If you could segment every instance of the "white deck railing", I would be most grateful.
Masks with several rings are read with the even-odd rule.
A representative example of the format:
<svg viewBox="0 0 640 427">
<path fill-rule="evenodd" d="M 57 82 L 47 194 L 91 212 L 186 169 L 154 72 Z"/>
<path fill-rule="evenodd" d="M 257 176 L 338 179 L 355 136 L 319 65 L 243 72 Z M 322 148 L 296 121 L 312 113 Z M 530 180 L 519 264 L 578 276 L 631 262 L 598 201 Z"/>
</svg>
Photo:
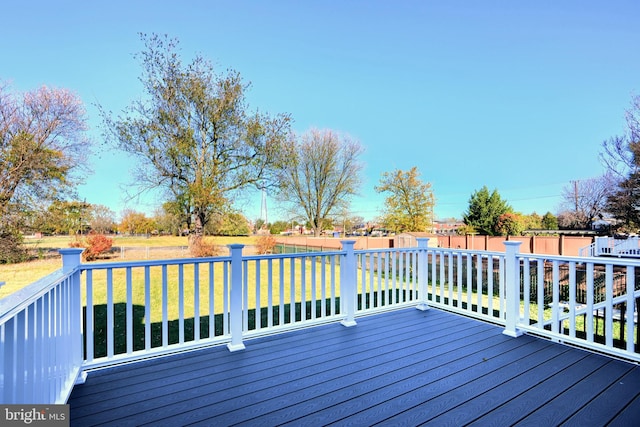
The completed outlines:
<svg viewBox="0 0 640 427">
<path fill-rule="evenodd" d="M 83 359 L 82 354 L 81 327 L 81 304 L 78 283 L 80 273 L 76 267 L 82 249 L 60 249 L 65 267 L 22 289 L 0 301 L 0 388 L 1 404 L 12 404 L 65 403 L 81 373 Z"/>
<path fill-rule="evenodd" d="M 640 296 L 636 276 L 640 264 L 629 260 L 557 257 L 518 253 L 519 242 L 505 242 L 506 252 L 493 252 L 429 248 L 426 239 L 420 239 L 418 248 L 364 250 L 354 251 L 354 241 L 343 241 L 342 251 L 260 256 L 242 256 L 243 245 L 230 245 L 230 257 L 80 264 L 80 252 L 75 249 L 62 250 L 64 268 L 0 302 L 0 377 L 3 403 L 38 403 L 65 402 L 80 371 L 167 353 L 226 343 L 230 351 L 243 350 L 247 338 L 334 321 L 353 327 L 360 315 L 412 305 L 426 311 L 430 305 L 502 325 L 506 334 L 514 337 L 527 332 L 638 361 L 637 300 Z"/>
<path fill-rule="evenodd" d="M 640 238 L 637 236 L 630 236 L 626 238 L 604 237 L 596 237 L 594 243 L 579 250 L 579 256 L 583 257 L 590 256 L 613 256 L 629 258 L 640 258 Z"/>
<path fill-rule="evenodd" d="M 562 342 L 569 343 L 623 358 L 640 361 L 638 318 L 638 304 L 640 300 L 640 260 L 594 257 L 590 258 L 545 256 L 516 254 L 516 280 L 508 281 L 507 295 L 511 292 L 519 292 L 521 296 L 519 305 L 513 307 L 516 331 L 535 333 Z"/>
</svg>

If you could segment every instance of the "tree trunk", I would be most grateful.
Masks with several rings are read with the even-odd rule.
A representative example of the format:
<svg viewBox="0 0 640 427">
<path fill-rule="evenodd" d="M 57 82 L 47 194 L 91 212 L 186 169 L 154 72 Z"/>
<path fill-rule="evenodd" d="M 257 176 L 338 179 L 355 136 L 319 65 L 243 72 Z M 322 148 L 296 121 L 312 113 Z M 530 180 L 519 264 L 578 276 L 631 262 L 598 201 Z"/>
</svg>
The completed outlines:
<svg viewBox="0 0 640 427">
<path fill-rule="evenodd" d="M 192 249 L 198 246 L 201 242 L 204 234 L 204 230 L 205 218 L 204 212 L 197 210 L 194 215 L 195 219 L 194 228 L 194 233 L 190 234 L 189 241 L 189 248 Z"/>
</svg>

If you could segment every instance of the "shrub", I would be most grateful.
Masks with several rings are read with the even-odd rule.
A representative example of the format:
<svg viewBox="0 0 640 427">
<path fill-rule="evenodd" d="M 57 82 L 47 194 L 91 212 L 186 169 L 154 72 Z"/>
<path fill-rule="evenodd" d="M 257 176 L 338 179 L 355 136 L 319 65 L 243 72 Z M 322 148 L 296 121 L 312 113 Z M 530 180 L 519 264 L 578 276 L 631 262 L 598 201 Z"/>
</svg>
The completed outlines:
<svg viewBox="0 0 640 427">
<path fill-rule="evenodd" d="M 261 235 L 257 240 L 256 245 L 256 249 L 259 254 L 263 254 L 272 253 L 274 248 L 276 244 L 276 239 L 271 235 Z"/>
<path fill-rule="evenodd" d="M 108 252 L 111 248 L 114 240 L 101 234 L 96 234 L 92 233 L 83 240 L 78 238 L 74 241 L 70 242 L 69 247 L 86 248 L 82 255 L 83 259 L 87 261 L 92 261 L 98 258 L 102 254 Z"/>
<path fill-rule="evenodd" d="M 0 230 L 0 264 L 20 263 L 27 260 L 28 256 L 27 251 L 22 246 L 22 239 L 21 234 Z"/>
<path fill-rule="evenodd" d="M 204 241 L 202 237 L 197 237 L 193 236 L 190 240 L 190 252 L 193 257 L 211 257 L 217 255 L 217 250 L 215 246 Z"/>
</svg>

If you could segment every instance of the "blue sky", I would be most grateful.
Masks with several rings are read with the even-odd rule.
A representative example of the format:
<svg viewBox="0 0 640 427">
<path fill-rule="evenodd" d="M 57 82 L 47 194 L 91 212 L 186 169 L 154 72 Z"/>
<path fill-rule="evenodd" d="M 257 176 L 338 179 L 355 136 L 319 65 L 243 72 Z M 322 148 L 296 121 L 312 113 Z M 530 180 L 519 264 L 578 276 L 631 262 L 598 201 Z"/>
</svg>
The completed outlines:
<svg viewBox="0 0 640 427">
<path fill-rule="evenodd" d="M 365 145 L 363 186 L 351 209 L 368 220 L 377 217 L 384 198 L 373 191 L 383 172 L 418 166 L 423 180 L 433 184 L 437 218 L 462 217 L 471 194 L 483 186 L 496 190 L 521 213 L 558 211 L 562 189 L 572 181 L 594 177 L 604 172 L 598 158 L 602 141 L 624 131 L 624 114 L 633 94 L 640 94 L 640 30 L 637 26 L 640 4 L 637 0 L 585 1 L 525 0 L 445 1 L 218 1 L 112 0 L 108 2 L 4 0 L 0 28 L 0 79 L 10 81 L 13 89 L 25 92 L 43 84 L 74 90 L 86 104 L 93 140 L 102 140 L 96 103 L 116 113 L 142 95 L 138 80 L 141 68 L 132 55 L 143 48 L 138 32 L 165 34 L 179 39 L 185 63 L 197 52 L 209 59 L 221 70 L 236 68 L 252 85 L 247 97 L 250 107 L 271 113 L 288 112 L 294 117 L 294 131 L 303 132 L 311 127 L 328 128 L 347 133 Z M 137 202 L 122 200 L 120 186 L 129 184 L 130 159 L 118 153 L 102 151 L 92 157 L 94 173 L 80 189 L 80 196 L 91 203 L 105 204 L 118 213 L 126 207 L 151 213 L 159 201 L 151 195 Z M 260 215 L 260 196 L 241 199 L 239 205 L 252 220 Z M 269 220 L 285 216 L 269 198 Z"/>
</svg>

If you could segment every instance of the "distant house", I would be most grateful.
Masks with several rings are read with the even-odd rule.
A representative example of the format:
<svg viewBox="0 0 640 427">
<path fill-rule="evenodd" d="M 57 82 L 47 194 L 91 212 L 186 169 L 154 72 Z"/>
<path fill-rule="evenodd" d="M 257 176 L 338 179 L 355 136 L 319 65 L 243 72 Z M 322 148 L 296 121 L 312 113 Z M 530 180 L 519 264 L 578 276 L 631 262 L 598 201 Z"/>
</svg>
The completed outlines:
<svg viewBox="0 0 640 427">
<path fill-rule="evenodd" d="M 595 231 L 607 231 L 611 230 L 614 226 L 618 224 L 618 221 L 614 218 L 601 218 L 594 221 L 593 222 L 591 226 L 591 229 Z"/>
<path fill-rule="evenodd" d="M 433 224 L 433 233 L 440 235 L 446 235 L 457 234 L 457 230 L 463 226 L 464 226 L 464 223 L 460 221 L 440 221 L 436 220 Z"/>
</svg>

